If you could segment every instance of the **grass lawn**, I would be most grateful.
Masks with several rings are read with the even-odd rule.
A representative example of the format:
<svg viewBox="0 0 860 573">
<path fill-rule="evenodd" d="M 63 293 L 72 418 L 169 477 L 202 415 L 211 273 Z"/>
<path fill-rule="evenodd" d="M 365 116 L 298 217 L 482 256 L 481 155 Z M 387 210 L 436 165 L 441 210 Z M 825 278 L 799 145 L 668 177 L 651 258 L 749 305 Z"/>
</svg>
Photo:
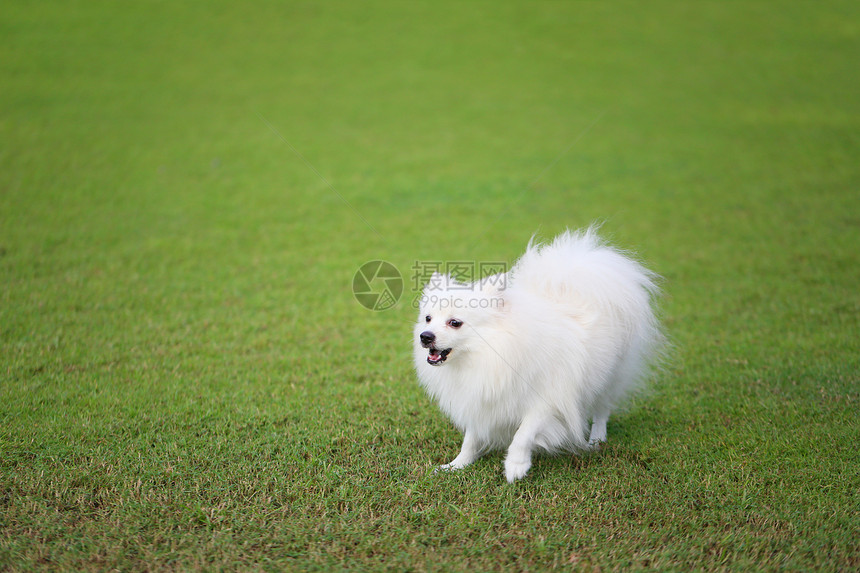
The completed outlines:
<svg viewBox="0 0 860 573">
<path fill-rule="evenodd" d="M 860 7 L 850 1 L 685 3 L 109 2 L 6 1 L 0 11 L 0 570 L 622 570 L 848 570 L 860 567 Z M 411 368 L 412 270 L 417 261 L 514 261 L 535 231 L 544 237 L 598 220 L 612 242 L 633 250 L 665 279 L 661 313 L 674 348 L 663 373 L 609 424 L 609 442 L 601 451 L 580 457 L 540 457 L 525 480 L 507 485 L 498 453 L 461 472 L 434 476 L 431 469 L 456 455 L 461 437 L 422 392 Z M 355 301 L 350 285 L 359 266 L 375 258 L 391 262 L 404 274 L 406 290 L 395 309 L 371 313 Z"/>
</svg>

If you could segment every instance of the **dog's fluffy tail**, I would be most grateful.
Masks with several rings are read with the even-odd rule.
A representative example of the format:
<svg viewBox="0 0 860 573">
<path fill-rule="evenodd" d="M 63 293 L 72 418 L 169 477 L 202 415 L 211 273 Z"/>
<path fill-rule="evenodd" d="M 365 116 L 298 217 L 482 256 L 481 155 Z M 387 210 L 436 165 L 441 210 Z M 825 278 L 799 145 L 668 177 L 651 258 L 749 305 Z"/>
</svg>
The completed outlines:
<svg viewBox="0 0 860 573">
<path fill-rule="evenodd" d="M 548 244 L 536 243 L 533 236 L 524 255 L 517 261 L 512 270 L 512 278 L 517 286 L 548 295 L 556 294 L 564 298 L 573 293 L 580 293 L 590 298 L 618 300 L 616 289 L 635 286 L 651 296 L 659 293 L 657 282 L 659 277 L 634 260 L 632 256 L 609 245 L 598 236 L 596 225 L 582 231 L 565 231 Z"/>
<path fill-rule="evenodd" d="M 580 310 L 588 314 L 596 313 L 622 326 L 627 336 L 628 360 L 627 385 L 642 377 L 660 354 L 664 340 L 653 306 L 654 300 L 659 293 L 658 275 L 647 269 L 630 255 L 609 245 L 599 238 L 596 226 L 580 231 L 566 231 L 547 244 L 536 243 L 533 238 L 524 254 L 512 268 L 509 288 L 522 289 L 570 308 L 575 314 Z"/>
</svg>

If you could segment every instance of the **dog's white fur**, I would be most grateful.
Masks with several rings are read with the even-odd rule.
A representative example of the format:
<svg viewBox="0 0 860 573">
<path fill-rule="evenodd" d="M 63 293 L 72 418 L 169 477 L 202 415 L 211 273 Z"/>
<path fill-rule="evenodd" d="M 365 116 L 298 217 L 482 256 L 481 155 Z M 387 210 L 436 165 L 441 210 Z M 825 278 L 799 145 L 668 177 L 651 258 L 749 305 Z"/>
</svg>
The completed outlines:
<svg viewBox="0 0 860 573">
<path fill-rule="evenodd" d="M 565 232 L 546 245 L 531 243 L 509 273 L 463 285 L 446 276 L 435 275 L 425 287 L 414 333 L 414 358 L 418 377 L 424 388 L 465 435 L 459 455 L 439 469 L 462 469 L 488 451 L 507 448 L 505 471 L 509 483 L 525 476 L 531 465 L 532 452 L 583 451 L 606 439 L 606 424 L 611 412 L 631 388 L 644 377 L 658 352 L 663 337 L 651 303 L 657 293 L 656 276 L 633 259 L 600 241 L 593 227 L 581 232 Z"/>
</svg>

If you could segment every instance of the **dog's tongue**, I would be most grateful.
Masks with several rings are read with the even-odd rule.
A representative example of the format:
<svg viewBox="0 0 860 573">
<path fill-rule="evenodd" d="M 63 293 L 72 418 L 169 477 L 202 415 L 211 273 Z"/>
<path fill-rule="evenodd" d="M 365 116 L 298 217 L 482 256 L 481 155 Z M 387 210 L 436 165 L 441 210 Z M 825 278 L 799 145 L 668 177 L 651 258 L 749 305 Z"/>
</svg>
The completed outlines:
<svg viewBox="0 0 860 573">
<path fill-rule="evenodd" d="M 434 348 L 430 348 L 428 351 L 428 355 L 427 362 L 433 365 L 438 365 L 445 361 L 447 357 L 451 350 L 449 349 L 441 350 Z"/>
<path fill-rule="evenodd" d="M 428 355 L 427 362 L 433 365 L 441 364 L 443 358 L 442 352 L 436 349 L 430 349 Z"/>
</svg>

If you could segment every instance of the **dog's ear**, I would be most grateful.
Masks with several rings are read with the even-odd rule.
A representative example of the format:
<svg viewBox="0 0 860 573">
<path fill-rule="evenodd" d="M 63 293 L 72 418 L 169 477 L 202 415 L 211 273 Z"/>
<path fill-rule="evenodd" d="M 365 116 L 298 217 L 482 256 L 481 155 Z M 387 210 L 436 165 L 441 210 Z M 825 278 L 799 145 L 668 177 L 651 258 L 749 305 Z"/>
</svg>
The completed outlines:
<svg viewBox="0 0 860 573">
<path fill-rule="evenodd" d="M 434 271 L 428 281 L 424 286 L 424 292 L 426 293 L 436 291 L 444 291 L 452 281 L 451 277 L 438 272 L 439 271 Z"/>
<path fill-rule="evenodd" d="M 508 273 L 498 273 L 498 274 L 487 276 L 471 284 L 473 290 L 485 301 L 481 303 L 481 308 L 491 309 L 498 312 L 506 312 L 509 308 L 509 301 L 505 295 L 505 289 L 507 285 Z"/>
<path fill-rule="evenodd" d="M 479 292 L 489 295 L 501 294 L 505 289 L 507 285 L 507 281 L 508 277 L 507 273 L 498 273 L 480 279 L 474 283 L 474 289 Z"/>
</svg>

